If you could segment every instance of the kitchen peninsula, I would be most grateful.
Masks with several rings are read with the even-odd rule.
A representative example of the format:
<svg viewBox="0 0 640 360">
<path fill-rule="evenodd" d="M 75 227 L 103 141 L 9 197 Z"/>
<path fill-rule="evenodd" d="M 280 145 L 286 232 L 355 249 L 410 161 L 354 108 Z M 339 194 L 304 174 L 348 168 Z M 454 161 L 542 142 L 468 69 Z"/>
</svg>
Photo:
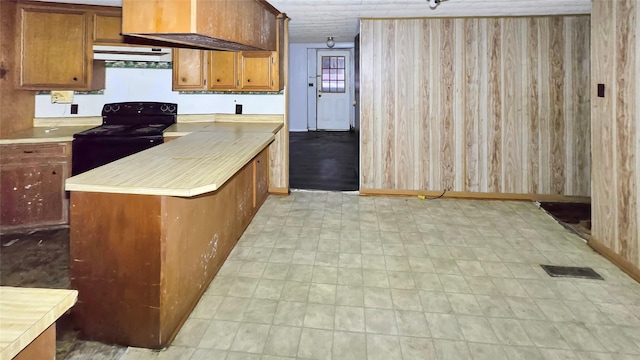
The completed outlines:
<svg viewBox="0 0 640 360">
<path fill-rule="evenodd" d="M 268 147 L 283 123 L 239 123 L 233 124 L 186 125 L 183 130 L 175 129 L 171 136 L 190 134 L 70 178 L 66 181 L 66 189 L 71 191 L 70 220 L 70 273 L 72 288 L 79 290 L 78 302 L 74 310 L 76 323 L 85 338 L 110 343 L 151 348 L 162 348 L 171 342 L 268 194 Z"/>
</svg>

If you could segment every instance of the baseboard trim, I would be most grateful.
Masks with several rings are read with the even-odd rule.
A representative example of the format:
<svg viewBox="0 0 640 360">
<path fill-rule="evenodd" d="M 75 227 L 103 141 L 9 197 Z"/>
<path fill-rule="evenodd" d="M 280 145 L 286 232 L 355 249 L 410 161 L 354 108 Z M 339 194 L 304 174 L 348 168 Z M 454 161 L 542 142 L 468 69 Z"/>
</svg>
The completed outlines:
<svg viewBox="0 0 640 360">
<path fill-rule="evenodd" d="M 606 258 L 628 275 L 635 280 L 640 283 L 640 269 L 624 258 L 610 249 L 600 242 L 596 240 L 592 235 L 588 240 L 587 244 L 597 252 Z"/>
<path fill-rule="evenodd" d="M 589 203 L 592 198 L 584 196 L 572 196 L 549 194 L 525 194 L 503 193 L 464 192 L 452 191 L 448 191 L 441 197 L 448 198 L 494 200 L 511 200 L 530 201 L 553 202 L 566 202 Z M 443 191 L 402 190 L 390 189 L 370 189 L 360 188 L 360 195 L 369 196 L 391 195 L 396 196 L 424 196 L 428 198 L 432 198 L 439 197 Z"/>
<path fill-rule="evenodd" d="M 270 194 L 279 195 L 289 195 L 290 193 L 290 189 L 288 188 L 283 188 L 269 187 L 268 191 Z"/>
</svg>

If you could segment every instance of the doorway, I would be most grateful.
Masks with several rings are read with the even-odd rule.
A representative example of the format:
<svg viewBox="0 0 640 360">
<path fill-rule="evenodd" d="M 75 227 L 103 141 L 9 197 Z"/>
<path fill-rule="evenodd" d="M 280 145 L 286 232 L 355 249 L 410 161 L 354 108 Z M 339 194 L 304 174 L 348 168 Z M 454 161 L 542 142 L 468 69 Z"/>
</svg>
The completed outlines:
<svg viewBox="0 0 640 360">
<path fill-rule="evenodd" d="M 351 96 L 350 91 L 351 87 L 349 70 L 350 58 L 350 50 L 318 50 L 316 62 L 316 129 L 327 131 L 346 131 L 350 129 L 350 114 L 351 110 L 350 101 Z"/>
</svg>

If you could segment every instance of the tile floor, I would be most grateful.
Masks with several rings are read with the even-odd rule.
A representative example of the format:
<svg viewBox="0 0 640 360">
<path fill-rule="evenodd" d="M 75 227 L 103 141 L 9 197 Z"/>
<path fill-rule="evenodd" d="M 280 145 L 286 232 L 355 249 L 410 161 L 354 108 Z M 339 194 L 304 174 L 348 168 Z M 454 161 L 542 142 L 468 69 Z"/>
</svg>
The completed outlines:
<svg viewBox="0 0 640 360">
<path fill-rule="evenodd" d="M 217 360 L 334 359 L 406 360 L 415 359 L 586 359 L 640 359 L 640 285 L 589 248 L 582 239 L 566 230 L 532 203 L 522 202 L 447 200 L 426 200 L 398 197 L 362 197 L 349 193 L 295 192 L 289 197 L 271 196 L 262 207 L 171 346 L 163 351 L 129 348 L 119 359 L 213 359 Z M 538 264 L 589 266 L 601 274 L 606 281 L 548 277 Z"/>
</svg>

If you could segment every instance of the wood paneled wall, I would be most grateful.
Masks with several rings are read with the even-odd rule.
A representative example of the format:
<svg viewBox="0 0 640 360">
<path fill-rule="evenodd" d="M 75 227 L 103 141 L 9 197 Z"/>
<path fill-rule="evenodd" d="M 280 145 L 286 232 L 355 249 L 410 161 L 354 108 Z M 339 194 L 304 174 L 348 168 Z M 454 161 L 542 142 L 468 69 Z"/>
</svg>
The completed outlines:
<svg viewBox="0 0 640 360">
<path fill-rule="evenodd" d="M 637 0 L 594 0 L 592 16 L 591 88 L 593 96 L 591 109 L 592 129 L 592 159 L 593 163 L 592 186 L 592 245 L 608 256 L 640 280 L 640 231 L 638 224 L 640 217 L 638 185 L 640 180 L 640 4 Z M 597 97 L 597 84 L 605 84 L 605 97 Z"/>
<path fill-rule="evenodd" d="M 551 17 L 406 19 L 398 20 L 363 20 L 361 24 L 361 189 L 412 190 L 523 194 L 551 194 L 585 196 L 590 195 L 590 95 L 589 88 L 590 20 L 588 16 Z"/>
</svg>

